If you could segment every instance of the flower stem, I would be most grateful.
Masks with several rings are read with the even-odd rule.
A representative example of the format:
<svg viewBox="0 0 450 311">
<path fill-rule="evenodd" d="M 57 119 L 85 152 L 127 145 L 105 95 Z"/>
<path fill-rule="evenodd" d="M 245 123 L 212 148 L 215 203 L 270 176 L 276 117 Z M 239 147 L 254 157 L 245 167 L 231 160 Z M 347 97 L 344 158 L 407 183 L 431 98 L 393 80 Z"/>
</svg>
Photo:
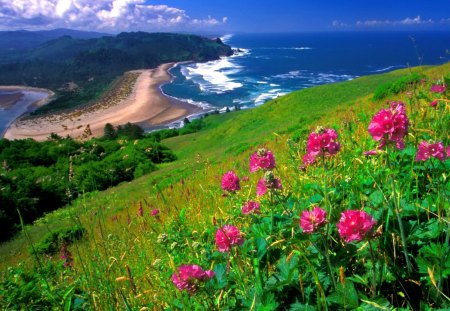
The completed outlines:
<svg viewBox="0 0 450 311">
<path fill-rule="evenodd" d="M 372 293 L 372 297 L 375 297 L 377 292 L 376 269 L 376 263 L 373 249 L 371 239 L 368 240 L 371 255 L 373 270 L 373 284 L 371 289 Z"/>
<path fill-rule="evenodd" d="M 408 272 L 412 272 L 412 267 L 409 258 L 407 250 L 407 243 L 401 218 L 400 213 L 399 201 L 400 197 L 397 193 L 397 192 L 392 172 L 392 169 L 390 161 L 390 149 L 391 148 L 387 147 L 387 153 L 386 151 L 387 159 L 387 165 L 389 169 L 389 177 L 391 184 L 393 194 L 394 204 L 394 208 L 398 223 L 400 232 L 400 236 L 402 241 L 403 247 L 403 251 L 408 271 Z"/>
</svg>

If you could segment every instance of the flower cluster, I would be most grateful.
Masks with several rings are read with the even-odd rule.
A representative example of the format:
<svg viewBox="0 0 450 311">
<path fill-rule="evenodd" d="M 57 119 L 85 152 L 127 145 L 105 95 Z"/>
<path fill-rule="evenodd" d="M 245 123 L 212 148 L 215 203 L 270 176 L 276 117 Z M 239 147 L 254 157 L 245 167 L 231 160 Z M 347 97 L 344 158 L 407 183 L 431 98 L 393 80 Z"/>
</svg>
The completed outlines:
<svg viewBox="0 0 450 311">
<path fill-rule="evenodd" d="M 185 290 L 192 294 L 196 291 L 200 282 L 209 280 L 216 274 L 211 270 L 203 270 L 200 266 L 196 265 L 183 265 L 177 268 L 177 272 L 173 273 L 172 278 L 171 278 L 176 287 L 181 291 Z"/>
<path fill-rule="evenodd" d="M 300 217 L 300 226 L 303 230 L 304 233 L 313 233 L 319 228 L 326 224 L 326 211 L 319 207 L 315 207 L 312 211 L 303 211 Z"/>
<path fill-rule="evenodd" d="M 405 105 L 401 102 L 391 102 L 389 109 L 381 109 L 372 119 L 369 125 L 368 130 L 370 134 L 376 141 L 380 141 L 378 148 L 384 147 L 388 143 L 393 141 L 398 149 L 403 149 L 404 145 L 403 138 L 408 132 L 409 121 L 405 112 Z"/>
<path fill-rule="evenodd" d="M 418 149 L 418 151 L 416 155 L 415 161 L 425 161 L 431 157 L 433 157 L 439 159 L 440 161 L 444 161 L 448 155 L 442 143 L 443 142 L 439 142 L 432 144 L 427 143 L 429 142 L 423 141 L 419 144 Z"/>
<path fill-rule="evenodd" d="M 249 201 L 245 203 L 244 204 L 242 207 L 242 214 L 247 214 L 245 215 L 252 213 L 259 214 L 260 208 L 260 206 L 258 202 L 254 201 Z"/>
<path fill-rule="evenodd" d="M 311 133 L 308 138 L 306 153 L 303 159 L 304 165 L 308 165 L 314 163 L 317 156 L 331 155 L 335 155 L 340 149 L 340 145 L 337 141 L 338 136 L 336 131 L 333 129 L 328 129 L 321 128 Z"/>
<path fill-rule="evenodd" d="M 221 182 L 221 186 L 223 190 L 227 191 L 232 192 L 240 190 L 240 181 L 238 176 L 232 171 L 229 171 L 223 175 Z"/>
<path fill-rule="evenodd" d="M 369 214 L 363 211 L 357 210 L 348 210 L 342 213 L 341 212 L 341 217 L 337 225 L 339 235 L 348 243 L 354 241 L 360 241 L 371 231 L 373 227 L 376 223 L 375 219 Z"/>
<path fill-rule="evenodd" d="M 269 190 L 282 189 L 282 185 L 280 179 L 274 177 L 273 172 L 269 171 L 267 171 L 264 176 L 264 177 L 259 180 L 256 187 L 256 192 L 257 196 L 261 196 L 265 194 Z"/>
<path fill-rule="evenodd" d="M 446 89 L 446 85 L 444 84 L 436 84 L 434 85 L 430 88 L 430 90 L 431 92 L 436 93 L 445 93 Z"/>
<path fill-rule="evenodd" d="M 237 227 L 230 225 L 224 225 L 224 226 L 218 229 L 216 233 L 215 239 L 217 248 L 221 252 L 225 252 L 230 251 L 231 247 L 237 245 L 235 246 L 242 245 L 244 241 L 244 240 L 241 233 Z"/>
<path fill-rule="evenodd" d="M 266 148 L 261 148 L 256 152 L 251 155 L 250 160 L 250 172 L 255 172 L 260 169 L 264 171 L 270 170 L 274 169 L 276 164 L 275 162 L 275 158 L 271 151 L 264 149 Z"/>
</svg>

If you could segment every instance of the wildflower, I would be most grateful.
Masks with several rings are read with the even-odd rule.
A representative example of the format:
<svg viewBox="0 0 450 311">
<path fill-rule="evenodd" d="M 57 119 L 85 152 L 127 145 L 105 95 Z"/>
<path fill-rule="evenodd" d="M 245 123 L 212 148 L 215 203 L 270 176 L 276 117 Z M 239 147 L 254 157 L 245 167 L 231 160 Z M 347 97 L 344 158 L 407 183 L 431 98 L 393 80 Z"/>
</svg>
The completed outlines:
<svg viewBox="0 0 450 311">
<path fill-rule="evenodd" d="M 307 166 L 313 164 L 315 161 L 315 156 L 309 153 L 305 154 L 303 158 L 303 162 L 304 166 Z"/>
<path fill-rule="evenodd" d="M 160 209 L 154 208 L 156 209 L 152 209 L 151 214 L 153 217 L 157 217 L 160 211 L 158 210 Z"/>
<path fill-rule="evenodd" d="M 363 211 L 357 210 L 348 210 L 342 213 L 341 212 L 341 217 L 337 225 L 338 231 L 340 236 L 348 243 L 354 241 L 361 241 L 373 227 L 376 223 L 375 219 L 369 214 Z"/>
<path fill-rule="evenodd" d="M 72 267 L 73 265 L 73 258 L 72 253 L 68 250 L 67 245 L 68 244 L 63 243 L 60 250 L 61 258 L 62 259 L 64 260 L 64 264 L 63 262 L 64 267 Z"/>
<path fill-rule="evenodd" d="M 274 189 L 282 189 L 282 185 L 280 179 L 274 177 L 272 172 L 270 171 L 269 171 L 265 173 L 264 177 L 259 180 L 257 185 L 256 188 L 256 192 L 257 196 L 261 196 L 265 194 L 269 189 L 273 190 Z"/>
<path fill-rule="evenodd" d="M 382 109 L 373 117 L 368 129 L 369 133 L 376 141 L 380 141 L 378 148 L 383 148 L 387 142 L 395 142 L 397 149 L 403 149 L 404 145 L 403 138 L 408 132 L 409 121 L 406 115 L 404 105 L 402 102 L 392 102 L 389 109 Z"/>
<path fill-rule="evenodd" d="M 440 142 L 434 144 L 430 144 L 426 141 L 422 141 L 419 145 L 415 160 L 416 162 L 421 161 L 425 161 L 431 157 L 434 157 L 440 160 L 440 161 L 444 161 L 446 157 L 446 152 L 443 144 Z"/>
<path fill-rule="evenodd" d="M 237 245 L 242 245 L 244 241 L 244 240 L 241 233 L 237 227 L 230 225 L 225 225 L 217 230 L 215 238 L 217 247 L 220 252 L 226 252 L 230 250 L 232 246 Z"/>
<path fill-rule="evenodd" d="M 438 103 L 438 101 L 437 100 L 433 100 L 429 105 L 432 107 L 436 107 Z"/>
<path fill-rule="evenodd" d="M 230 192 L 240 190 L 240 188 L 239 177 L 232 171 L 228 171 L 230 172 L 225 173 L 222 178 L 221 185 L 223 190 L 230 191 Z"/>
<path fill-rule="evenodd" d="M 249 181 L 249 177 L 247 176 L 243 176 L 242 179 L 243 182 L 245 182 Z"/>
<path fill-rule="evenodd" d="M 323 209 L 319 207 L 315 207 L 312 211 L 303 211 L 300 217 L 300 226 L 303 230 L 303 232 L 307 233 L 311 233 L 315 232 L 315 231 L 326 223 L 326 213 Z"/>
<path fill-rule="evenodd" d="M 320 154 L 328 153 L 332 155 L 336 154 L 340 148 L 340 144 L 335 140 L 339 137 L 334 129 L 326 129 L 320 128 L 315 132 L 313 132 L 309 135 L 307 145 L 307 153 L 313 156 L 316 156 Z"/>
<path fill-rule="evenodd" d="M 196 265 L 183 265 L 177 268 L 177 272 L 174 273 L 171 278 L 175 286 L 181 291 L 185 290 L 189 292 L 190 294 L 194 294 L 197 289 L 200 282 L 209 280 L 216 274 L 210 270 L 204 271 L 200 266 Z"/>
<path fill-rule="evenodd" d="M 256 152 L 251 155 L 250 160 L 250 172 L 255 172 L 259 169 L 266 171 L 275 168 L 275 160 L 274 156 L 271 151 L 264 149 L 266 148 L 261 148 Z"/>
<path fill-rule="evenodd" d="M 255 213 L 258 214 L 260 209 L 260 206 L 258 202 L 254 201 L 249 201 L 245 203 L 242 208 L 242 213 L 245 214 Z"/>
<path fill-rule="evenodd" d="M 434 85 L 430 88 L 430 90 L 431 92 L 436 93 L 444 93 L 446 90 L 446 85 L 444 84 L 436 84 Z"/>
</svg>

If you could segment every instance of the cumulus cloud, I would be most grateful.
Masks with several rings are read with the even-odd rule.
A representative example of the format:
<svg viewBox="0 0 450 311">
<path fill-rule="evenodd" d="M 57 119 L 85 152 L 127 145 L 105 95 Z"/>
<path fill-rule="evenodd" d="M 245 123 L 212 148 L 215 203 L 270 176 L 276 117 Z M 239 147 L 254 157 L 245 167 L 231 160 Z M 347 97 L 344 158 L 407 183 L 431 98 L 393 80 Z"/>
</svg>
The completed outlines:
<svg viewBox="0 0 450 311">
<path fill-rule="evenodd" d="M 416 25 L 433 24 L 434 22 L 432 19 L 424 20 L 419 16 L 412 18 L 408 17 L 404 19 L 400 20 L 374 20 L 358 21 L 356 22 L 356 26 L 361 27 L 367 27 L 388 26 L 396 26 L 401 25 L 405 26 L 412 25 Z"/>
<path fill-rule="evenodd" d="M 332 27 L 341 28 L 348 27 L 349 25 L 341 21 L 337 20 L 333 20 L 332 23 Z"/>
<path fill-rule="evenodd" d="M 38 29 L 67 28 L 86 30 L 109 31 L 133 31 L 138 30 L 151 31 L 191 29 L 219 26 L 227 23 L 228 17 L 223 17 L 219 19 L 210 16 L 198 18 L 191 18 L 185 10 L 165 5 L 147 5 L 144 0 L 22 0 L 0 0 L 0 30 L 27 29 Z"/>
</svg>

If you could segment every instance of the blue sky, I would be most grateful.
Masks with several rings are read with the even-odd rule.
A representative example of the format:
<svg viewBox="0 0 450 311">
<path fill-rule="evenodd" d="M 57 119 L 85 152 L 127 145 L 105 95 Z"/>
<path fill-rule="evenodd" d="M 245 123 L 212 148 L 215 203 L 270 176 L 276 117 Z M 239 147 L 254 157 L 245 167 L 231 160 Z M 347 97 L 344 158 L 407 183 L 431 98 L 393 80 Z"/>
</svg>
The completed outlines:
<svg viewBox="0 0 450 311">
<path fill-rule="evenodd" d="M 117 33 L 123 31 L 182 31 L 191 32 L 203 31 L 229 33 L 229 32 L 295 32 L 356 30 L 360 31 L 377 30 L 428 30 L 433 29 L 450 30 L 450 0 L 323 0 L 319 1 L 307 0 L 190 0 L 15 0 L 0 0 L 0 30 L 11 30 L 22 29 L 31 30 L 61 28 L 67 28 Z"/>
</svg>

